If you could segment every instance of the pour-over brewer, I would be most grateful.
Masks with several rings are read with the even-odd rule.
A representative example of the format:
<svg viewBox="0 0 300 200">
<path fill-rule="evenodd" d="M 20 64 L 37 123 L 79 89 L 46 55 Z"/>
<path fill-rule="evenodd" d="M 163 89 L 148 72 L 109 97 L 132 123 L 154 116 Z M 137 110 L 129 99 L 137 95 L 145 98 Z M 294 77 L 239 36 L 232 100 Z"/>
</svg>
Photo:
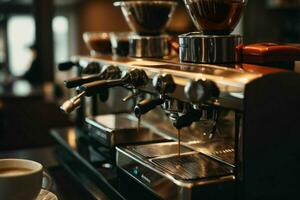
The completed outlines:
<svg viewBox="0 0 300 200">
<path fill-rule="evenodd" d="M 136 33 L 136 34 L 129 36 L 129 56 L 139 58 L 162 58 L 170 54 L 171 50 L 169 43 L 170 37 L 164 33 L 165 30 L 175 10 L 177 3 L 173 1 L 122 1 L 113 3 L 116 6 L 120 6 L 128 24 L 132 31 Z"/>
</svg>

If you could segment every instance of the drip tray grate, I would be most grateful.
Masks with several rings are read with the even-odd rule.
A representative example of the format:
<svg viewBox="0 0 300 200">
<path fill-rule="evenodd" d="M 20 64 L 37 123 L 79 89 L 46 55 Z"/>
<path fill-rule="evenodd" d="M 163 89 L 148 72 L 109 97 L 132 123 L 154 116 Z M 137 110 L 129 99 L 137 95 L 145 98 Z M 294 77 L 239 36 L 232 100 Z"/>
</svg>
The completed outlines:
<svg viewBox="0 0 300 200">
<path fill-rule="evenodd" d="M 224 164 L 218 162 L 198 153 L 191 154 L 185 154 L 180 156 L 176 155 L 171 157 L 157 158 L 150 160 L 163 170 L 169 174 L 171 174 L 175 179 L 179 179 L 189 181 L 207 178 L 216 177 L 227 175 L 233 173 L 233 168 Z"/>
<path fill-rule="evenodd" d="M 133 150 L 139 154 L 147 158 L 152 158 L 156 157 L 169 155 L 173 154 L 177 154 L 178 150 L 178 146 L 177 143 L 171 142 L 167 143 L 160 143 L 144 145 L 140 145 L 131 147 L 132 149 Z M 193 151 L 183 146 L 180 146 L 180 150 L 183 154 L 184 153 L 190 152 Z"/>
</svg>

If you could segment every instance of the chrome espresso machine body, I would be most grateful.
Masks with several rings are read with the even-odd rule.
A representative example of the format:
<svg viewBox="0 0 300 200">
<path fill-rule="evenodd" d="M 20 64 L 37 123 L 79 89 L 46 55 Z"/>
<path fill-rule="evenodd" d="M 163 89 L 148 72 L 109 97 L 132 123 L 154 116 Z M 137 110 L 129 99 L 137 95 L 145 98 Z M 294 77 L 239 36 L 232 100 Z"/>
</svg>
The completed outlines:
<svg viewBox="0 0 300 200">
<path fill-rule="evenodd" d="M 163 98 L 163 102 L 160 107 L 143 116 L 142 125 L 169 141 L 160 142 L 149 140 L 148 144 L 122 145 L 116 147 L 116 164 L 120 170 L 120 176 L 126 184 L 121 184 L 127 192 L 133 186 L 139 185 L 147 188 L 146 191 L 161 199 L 196 199 L 201 196 L 214 199 L 219 197 L 234 198 L 241 195 L 240 199 L 250 199 L 264 195 L 278 197 L 278 194 L 293 193 L 297 182 L 294 178 L 296 170 L 285 170 L 282 175 L 282 169 L 298 167 L 297 158 L 298 152 L 296 143 L 298 136 L 298 117 L 300 92 L 297 86 L 300 81 L 299 75 L 291 72 L 282 72 L 282 70 L 244 64 L 239 65 L 235 68 L 201 64 L 176 64 L 169 61 L 159 61 L 124 58 L 114 59 L 105 56 L 97 58 L 81 57 L 76 58 L 81 62 L 96 62 L 102 65 L 110 65 L 117 66 L 122 71 L 128 72 L 138 69 L 144 71 L 148 78 L 147 84 L 134 88 L 140 92 L 150 94 L 152 99 Z M 181 128 L 181 155 L 178 156 L 177 142 L 171 142 L 177 140 L 177 134 L 176 124 Z M 165 90 L 170 83 L 175 85 L 176 89 L 171 93 Z M 211 96 L 214 92 L 216 86 L 219 92 L 217 97 Z M 215 83 L 215 87 L 207 87 L 206 84 L 211 82 Z M 272 190 L 275 185 L 281 188 L 278 192 Z M 195 111 L 202 114 L 194 119 Z M 159 87 L 153 83 L 152 79 L 159 82 Z M 173 79 L 164 79 L 168 75 Z M 287 188 L 286 181 L 291 184 Z M 287 162 L 293 164 L 287 166 Z"/>
<path fill-rule="evenodd" d="M 90 129 L 89 135 L 100 143 L 110 146 L 113 151 L 115 161 L 113 163 L 118 167 L 119 192 L 129 199 L 143 198 L 148 199 L 181 199 L 185 200 L 198 199 L 238 199 L 242 200 L 291 198 L 297 195 L 297 185 L 299 178 L 300 156 L 298 144 L 300 137 L 298 125 L 300 121 L 300 74 L 279 69 L 240 63 L 235 48 L 241 44 L 241 36 L 233 36 L 229 35 L 240 17 L 240 10 L 237 9 L 228 20 L 233 23 L 224 27 L 214 24 L 200 34 L 191 33 L 179 37 L 180 59 L 174 57 L 139 58 L 121 57 L 113 55 L 101 55 L 94 57 L 76 56 L 73 61 L 84 69 L 96 65 L 100 69 L 95 76 L 80 78 L 76 85 L 79 94 L 63 105 L 62 109 L 69 112 L 79 106 L 84 96 L 93 96 L 116 87 L 122 87 L 132 92 L 129 98 L 135 98 L 134 115 L 123 114 L 123 122 L 118 125 L 126 124 L 126 128 L 107 127 L 110 121 L 115 125 L 119 121 L 110 119 L 95 123 L 94 117 L 87 119 L 88 125 L 99 129 Z M 208 1 L 200 0 L 185 0 L 192 17 L 197 17 L 195 8 L 204 8 Z M 227 5 L 229 1 L 215 1 L 215 9 L 221 3 Z M 153 1 L 155 6 L 160 6 L 163 1 Z M 123 2 L 116 5 L 133 5 L 135 4 Z M 139 125 L 137 119 L 141 120 L 141 129 L 136 130 Z M 192 3 L 198 3 L 197 7 L 192 7 Z M 199 29 L 204 31 L 202 23 Z M 210 27 L 219 27 L 216 31 Z M 140 6 L 144 1 L 137 1 Z M 244 4 L 244 1 L 233 1 Z M 146 134 L 152 134 L 145 139 Z M 148 7 L 143 5 L 143 9 Z"/>
</svg>

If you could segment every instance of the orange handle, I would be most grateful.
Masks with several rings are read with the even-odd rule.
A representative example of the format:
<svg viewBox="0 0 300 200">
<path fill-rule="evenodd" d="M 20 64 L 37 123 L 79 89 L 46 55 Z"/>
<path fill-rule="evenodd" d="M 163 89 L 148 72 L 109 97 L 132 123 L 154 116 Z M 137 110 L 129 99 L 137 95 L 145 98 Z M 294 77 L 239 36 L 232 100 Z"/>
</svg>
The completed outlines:
<svg viewBox="0 0 300 200">
<path fill-rule="evenodd" d="M 178 39 L 172 38 L 173 39 L 169 39 L 168 42 L 172 49 L 178 54 L 179 54 L 179 44 Z"/>
</svg>

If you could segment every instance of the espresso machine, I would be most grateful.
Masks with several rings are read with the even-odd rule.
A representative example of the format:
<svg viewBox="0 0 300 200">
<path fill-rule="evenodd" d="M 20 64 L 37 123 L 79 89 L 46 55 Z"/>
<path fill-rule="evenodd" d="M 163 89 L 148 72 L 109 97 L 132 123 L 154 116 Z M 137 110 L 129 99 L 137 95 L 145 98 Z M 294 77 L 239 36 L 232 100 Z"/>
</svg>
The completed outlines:
<svg viewBox="0 0 300 200">
<path fill-rule="evenodd" d="M 300 175 L 298 171 L 300 154 L 297 142 L 300 137 L 298 130 L 300 107 L 300 75 L 287 70 L 242 63 L 237 50 L 242 43 L 242 36 L 229 35 L 239 20 L 245 1 L 232 0 L 186 0 L 185 2 L 191 16 L 200 32 L 186 34 L 179 36 L 180 46 L 179 60 L 163 59 L 163 55 L 153 57 L 145 55 L 137 56 L 132 49 L 129 57 L 97 56 L 98 57 L 78 56 L 73 58 L 78 63 L 95 63 L 102 68 L 101 72 L 91 79 L 80 78 L 80 83 L 76 85 L 77 95 L 61 107 L 66 111 L 72 110 L 80 105 L 80 99 L 96 95 L 116 87 L 123 87 L 131 93 L 126 99 L 135 99 L 131 114 L 126 113 L 120 121 L 108 116 L 87 118 L 86 122 L 90 127 L 89 135 L 100 143 L 111 147 L 114 160 L 113 164 L 117 167 L 118 192 L 126 199 L 180 199 L 184 200 L 201 199 L 274 199 L 291 198 L 297 195 L 297 186 Z M 153 17 L 153 15 L 137 15 L 133 12 L 143 13 L 140 9 L 150 11 L 154 7 L 160 8 L 162 4 L 173 6 L 175 4 L 167 1 L 134 1 L 115 3 L 121 6 L 127 20 L 131 22 L 140 20 L 139 17 Z M 132 38 L 130 45 L 134 49 L 136 41 Z M 148 28 L 148 22 L 143 27 L 143 23 L 138 24 L 144 28 Z M 137 8 L 130 11 L 127 6 Z M 145 36 L 139 35 L 137 42 Z M 168 17 L 173 9 L 169 9 Z M 152 31 L 162 30 L 157 28 Z M 154 38 L 162 36 L 150 36 Z M 138 45 L 145 49 L 144 45 Z M 94 118 L 100 118 L 95 122 Z"/>
</svg>

